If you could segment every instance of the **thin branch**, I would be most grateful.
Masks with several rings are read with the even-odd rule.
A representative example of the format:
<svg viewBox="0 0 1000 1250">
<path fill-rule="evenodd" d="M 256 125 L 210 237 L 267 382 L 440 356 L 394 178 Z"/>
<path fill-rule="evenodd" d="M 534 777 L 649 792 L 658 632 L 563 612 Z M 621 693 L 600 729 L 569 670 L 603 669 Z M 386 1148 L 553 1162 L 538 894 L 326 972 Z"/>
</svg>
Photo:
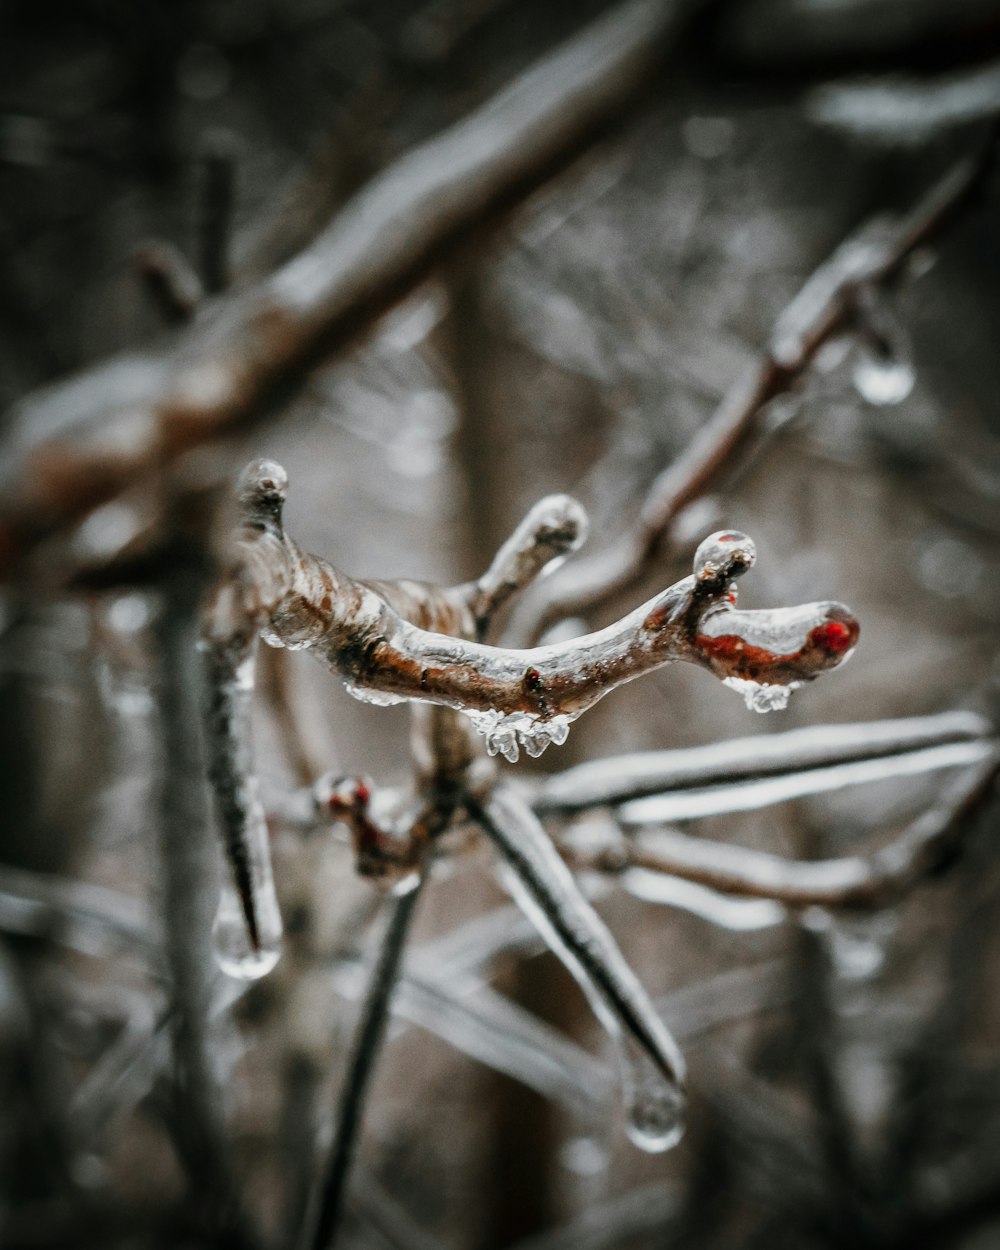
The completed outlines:
<svg viewBox="0 0 1000 1250">
<path fill-rule="evenodd" d="M 409 291 L 472 230 L 517 203 L 587 146 L 640 95 L 699 0 L 626 0 L 517 78 L 471 115 L 404 156 L 365 187 L 309 246 L 263 281 L 215 300 L 167 350 L 120 357 L 28 398 L 10 414 L 0 448 L 0 572 L 7 572 L 34 543 L 108 498 L 164 460 L 261 415 L 269 394 L 305 376 L 305 366 L 334 349 Z"/>
<path fill-rule="evenodd" d="M 477 626 L 477 639 L 481 641 L 492 618 L 512 596 L 533 581 L 556 560 L 564 558 L 579 547 L 587 538 L 588 524 L 586 513 L 578 502 L 566 495 L 554 495 L 543 499 L 533 507 L 498 551 L 488 570 L 477 581 L 471 591 L 471 605 Z"/>
<path fill-rule="evenodd" d="M 817 726 L 776 734 L 737 739 L 696 748 L 628 754 L 587 762 L 543 780 L 530 795 L 533 808 L 540 814 L 576 812 L 603 805 L 618 805 L 647 796 L 750 783 L 858 761 L 888 760 L 916 750 L 987 739 L 994 731 L 989 722 L 973 713 L 949 712 L 932 716 L 863 723 Z"/>
<path fill-rule="evenodd" d="M 867 857 L 857 856 L 811 862 L 788 860 L 773 854 L 688 836 L 671 830 L 645 831 L 597 851 L 561 843 L 570 866 L 619 873 L 634 868 L 670 875 L 706 886 L 723 894 L 780 901 L 796 908 L 809 905 L 867 909 L 882 908 L 906 894 L 924 879 L 943 870 L 954 858 L 972 813 L 992 791 L 1000 761 L 1000 753 L 994 748 L 987 757 L 954 781 L 940 798 L 890 843 Z"/>
<path fill-rule="evenodd" d="M 217 295 L 228 286 L 236 175 L 236 145 L 231 135 L 222 129 L 210 133 L 204 142 L 200 155 L 201 177 L 198 200 L 197 245 L 198 264 L 205 292 L 209 296 Z"/>
<path fill-rule="evenodd" d="M 509 633 L 516 640 L 535 641 L 557 621 L 582 614 L 636 585 L 670 540 L 672 526 L 683 509 L 714 487 L 748 440 L 759 433 L 767 404 L 793 387 L 811 363 L 821 344 L 852 325 L 859 291 L 896 279 L 914 250 L 930 242 L 961 210 L 976 199 L 992 166 L 996 146 L 992 139 L 979 153 L 962 158 L 907 213 L 895 218 L 883 216 L 870 220 L 846 240 L 811 276 L 775 322 L 768 352 L 727 393 L 713 415 L 677 459 L 657 477 L 646 495 L 637 525 L 614 544 L 586 560 L 575 562 L 561 575 L 526 595 L 513 615 Z"/>
<path fill-rule="evenodd" d="M 548 1098 L 556 1100 L 582 1116 L 601 1114 L 608 1104 L 613 1084 L 606 1066 L 547 1023 L 485 986 L 475 977 L 458 977 L 429 968 L 425 971 L 410 969 L 411 957 L 406 974 L 400 979 L 392 1006 L 393 1015 L 437 1035 L 454 1048 L 493 1070 L 502 1072 Z M 338 992 L 348 1000 L 360 997 L 361 969 L 356 962 L 340 961 L 333 976 Z"/>
<path fill-rule="evenodd" d="M 395 901 L 371 980 L 351 1054 L 336 1119 L 336 1133 L 316 1195 L 316 1214 L 307 1242 L 315 1250 L 328 1250 L 334 1243 L 343 1213 L 344 1201 L 365 1102 L 385 1031 L 393 989 L 398 977 L 406 942 L 426 872 L 426 867 L 415 888 Z"/>
<path fill-rule="evenodd" d="M 626 963 L 609 931 L 582 894 L 542 826 L 512 790 L 500 788 L 482 805 L 470 798 L 469 813 L 482 827 L 512 870 L 518 884 L 518 903 L 581 984 L 601 1022 L 621 1044 L 625 1093 L 634 1127 L 641 1129 L 643 1120 L 658 1120 L 665 1136 L 676 1139 L 669 1130 L 680 1122 L 684 1100 L 684 1061 L 676 1043 L 660 1019 L 640 982 Z"/>
</svg>

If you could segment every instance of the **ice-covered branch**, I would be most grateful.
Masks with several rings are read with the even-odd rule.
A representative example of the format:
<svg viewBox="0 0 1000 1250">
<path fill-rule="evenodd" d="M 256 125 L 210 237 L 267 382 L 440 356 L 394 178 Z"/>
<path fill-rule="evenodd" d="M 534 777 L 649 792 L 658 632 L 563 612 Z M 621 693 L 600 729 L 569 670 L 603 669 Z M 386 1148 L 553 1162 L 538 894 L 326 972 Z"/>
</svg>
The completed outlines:
<svg viewBox="0 0 1000 1250">
<path fill-rule="evenodd" d="M 533 581 L 554 561 L 564 558 L 584 542 L 589 531 L 586 513 L 578 502 L 566 495 L 555 495 L 544 498 L 536 504 L 498 551 L 489 568 L 470 589 L 471 604 L 477 627 L 477 638 L 481 640 L 492 617 L 517 592 Z"/>
<path fill-rule="evenodd" d="M 666 664 L 680 660 L 700 664 L 743 692 L 757 711 L 784 704 L 791 689 L 842 663 L 857 642 L 858 623 L 843 604 L 824 602 L 768 611 L 741 611 L 736 605 L 735 580 L 753 565 L 753 541 L 736 531 L 713 535 L 698 548 L 692 574 L 601 631 L 545 647 L 513 651 L 466 641 L 476 628 L 462 590 L 449 592 L 406 582 L 361 582 L 345 576 L 324 560 L 304 553 L 283 531 L 280 514 L 288 483 L 279 465 L 259 461 L 247 468 L 240 487 L 245 524 L 238 542 L 242 562 L 229 594 L 232 604 L 242 603 L 249 625 L 273 645 L 310 649 L 359 697 L 379 704 L 413 698 L 469 712 L 497 749 L 516 759 L 519 743 L 538 753 L 550 740 L 563 741 L 571 721 L 618 686 Z"/>
<path fill-rule="evenodd" d="M 513 791 L 501 787 L 482 805 L 470 801 L 469 810 L 511 868 L 516 900 L 579 982 L 595 1012 L 619 1045 L 629 1135 L 646 1150 L 667 1150 L 681 1136 L 684 1099 L 684 1059 L 640 983 L 627 964 L 609 932 L 582 894 L 538 819 Z"/>
<path fill-rule="evenodd" d="M 668 829 L 645 830 L 596 849 L 574 845 L 572 837 L 563 842 L 563 853 L 572 867 L 619 873 L 635 869 L 678 877 L 729 895 L 779 901 L 795 907 L 811 905 L 874 909 L 888 905 L 951 861 L 972 814 L 992 789 L 1000 762 L 1000 750 L 993 746 L 976 765 L 969 768 L 942 792 L 942 796 L 889 843 L 872 854 L 817 861 L 793 861 L 774 854 L 693 837 Z"/>
<path fill-rule="evenodd" d="M 977 154 L 961 158 L 909 211 L 897 217 L 881 215 L 863 224 L 813 273 L 775 322 L 768 351 L 733 385 L 716 410 L 679 457 L 655 479 L 646 496 L 637 522 L 621 539 L 586 560 L 576 561 L 550 582 L 539 585 L 522 600 L 511 621 L 510 634 L 517 641 L 534 641 L 559 620 L 578 615 L 635 585 L 667 542 L 676 519 L 687 506 L 713 488 L 749 439 L 759 432 L 767 405 L 796 384 L 824 342 L 851 326 L 857 315 L 858 294 L 896 278 L 915 249 L 931 241 L 958 212 L 975 199 L 992 164 L 995 149 L 992 141 Z"/>
<path fill-rule="evenodd" d="M 971 712 L 950 712 L 937 715 L 867 723 L 813 726 L 784 733 L 740 739 L 688 749 L 634 753 L 587 762 L 543 780 L 531 796 L 533 809 L 539 814 L 575 812 L 598 806 L 617 806 L 648 797 L 748 785 L 864 762 L 885 761 L 887 775 L 892 774 L 892 763 L 916 753 L 959 744 L 982 743 L 995 732 L 987 720 Z"/>
</svg>

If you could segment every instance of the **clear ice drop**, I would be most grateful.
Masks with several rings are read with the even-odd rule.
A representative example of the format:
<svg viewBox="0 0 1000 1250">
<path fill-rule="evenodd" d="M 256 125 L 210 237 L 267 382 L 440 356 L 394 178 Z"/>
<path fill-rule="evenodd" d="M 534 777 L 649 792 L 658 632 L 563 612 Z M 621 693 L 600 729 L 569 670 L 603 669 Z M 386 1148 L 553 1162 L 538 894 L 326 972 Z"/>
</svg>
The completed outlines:
<svg viewBox="0 0 1000 1250">
<path fill-rule="evenodd" d="M 667 1080 L 651 1058 L 630 1037 L 620 1036 L 618 1043 L 625 1114 L 625 1131 L 632 1144 L 648 1153 L 662 1153 L 676 1146 L 683 1136 L 685 1101 L 684 1094 L 676 1084 Z"/>
<path fill-rule="evenodd" d="M 894 357 L 880 358 L 866 351 L 858 360 L 853 371 L 854 386 L 863 399 L 874 405 L 881 406 L 899 404 L 908 397 L 915 385 L 915 373 L 912 365 L 906 361 Z"/>
<path fill-rule="evenodd" d="M 260 929 L 260 946 L 255 950 L 252 946 L 242 908 L 236 892 L 228 882 L 222 888 L 213 928 L 213 942 L 215 958 L 221 970 L 228 975 L 241 980 L 257 980 L 268 974 L 278 962 L 281 951 L 281 923 L 276 902 L 269 906 L 266 900 L 258 900 L 258 918 Z"/>
</svg>

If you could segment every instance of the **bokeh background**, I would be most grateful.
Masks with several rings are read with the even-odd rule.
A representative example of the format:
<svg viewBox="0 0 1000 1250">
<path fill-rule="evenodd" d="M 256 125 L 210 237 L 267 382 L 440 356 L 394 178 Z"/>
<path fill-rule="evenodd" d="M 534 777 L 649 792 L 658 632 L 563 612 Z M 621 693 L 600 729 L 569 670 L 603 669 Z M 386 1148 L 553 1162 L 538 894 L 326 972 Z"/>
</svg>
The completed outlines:
<svg viewBox="0 0 1000 1250">
<path fill-rule="evenodd" d="M 645 88 L 577 159 L 444 259 L 429 278 L 219 452 L 232 475 L 250 455 L 272 455 L 290 471 L 289 527 L 303 545 L 356 575 L 456 582 L 476 574 L 532 501 L 563 489 L 587 504 L 596 548 L 632 525 L 646 489 L 767 347 L 776 318 L 813 270 L 870 214 L 907 209 L 958 156 L 980 149 L 1000 109 L 1000 5 L 979 0 L 730 0 L 700 13 Z M 368 1104 L 343 1245 L 454 1248 L 1000 1246 L 1000 1012 L 994 811 L 985 811 L 954 868 L 885 914 L 810 923 L 769 910 L 721 912 L 700 898 L 659 905 L 594 882 L 601 911 L 691 1060 L 692 1111 L 685 1141 L 668 1155 L 644 1156 L 624 1138 L 616 1108 L 544 1095 L 518 1074 L 516 1005 L 547 1026 L 528 1048 L 568 1036 L 606 1068 L 612 1057 L 569 974 L 520 932 L 485 846 L 440 866 L 420 906 L 411 971 Z M 587 0 L 204 0 L 2 0 L 0 21 L 0 409 L 7 413 L 50 381 L 171 334 L 136 256 L 169 244 L 200 267 L 212 169 L 232 174 L 228 284 L 236 292 L 300 249 L 370 177 L 463 116 L 605 9 Z M 4 592 L 0 785 L 0 1242 L 7 1247 L 221 1245 L 180 1161 L 157 956 L 164 881 L 154 795 L 164 767 L 157 681 L 156 592 L 146 587 L 67 595 L 26 575 Z M 795 695 L 787 711 L 760 718 L 699 669 L 672 666 L 610 696 L 528 772 L 636 750 L 699 745 L 799 726 L 998 707 L 1000 596 L 1000 260 L 995 179 L 909 265 L 879 306 L 893 352 L 875 365 L 857 333 L 834 337 L 713 492 L 685 513 L 677 547 L 609 617 L 684 574 L 693 543 L 723 525 L 753 534 L 760 556 L 741 593 L 751 607 L 836 597 L 861 619 L 861 645 L 845 670 Z M 402 785 L 410 773 L 407 709 L 360 706 L 307 657 L 266 658 L 254 733 L 290 941 L 277 971 L 216 1011 L 212 1026 L 232 1170 L 262 1245 L 291 1245 L 325 1143 L 381 911 L 378 892 L 354 876 L 349 848 L 281 818 L 305 776 L 326 768 Z M 692 832 L 807 859 L 866 850 L 884 843 L 941 790 L 935 773 L 691 823 Z M 290 689 L 302 758 L 268 689 Z M 448 992 L 464 966 L 489 969 L 480 991 Z M 114 543 L 115 511 L 94 513 L 94 547 Z M 94 910 L 149 938 L 118 940 Z"/>
</svg>

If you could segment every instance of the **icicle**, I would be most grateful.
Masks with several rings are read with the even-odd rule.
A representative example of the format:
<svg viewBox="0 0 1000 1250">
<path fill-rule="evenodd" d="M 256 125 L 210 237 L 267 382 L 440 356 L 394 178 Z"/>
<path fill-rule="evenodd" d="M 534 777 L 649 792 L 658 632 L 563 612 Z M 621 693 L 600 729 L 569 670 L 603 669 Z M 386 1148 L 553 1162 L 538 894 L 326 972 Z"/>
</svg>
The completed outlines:
<svg viewBox="0 0 1000 1250">
<path fill-rule="evenodd" d="M 344 687 L 349 695 L 359 702 L 381 707 L 393 706 L 405 702 L 403 697 L 364 687 L 357 686 L 350 682 L 344 681 Z"/>
<path fill-rule="evenodd" d="M 748 710 L 763 714 L 773 711 L 786 709 L 793 690 L 799 687 L 800 683 L 792 683 L 788 685 L 770 685 L 733 677 L 728 677 L 722 680 L 724 685 L 742 695 Z"/>
<path fill-rule="evenodd" d="M 532 757 L 539 758 L 551 743 L 562 745 L 568 737 L 572 717 L 561 716 L 545 719 L 530 713 L 514 713 L 504 714 L 492 710 L 487 712 L 466 712 L 477 732 L 485 738 L 487 752 L 491 757 L 500 754 L 511 763 L 518 762 L 521 747 Z"/>
</svg>

